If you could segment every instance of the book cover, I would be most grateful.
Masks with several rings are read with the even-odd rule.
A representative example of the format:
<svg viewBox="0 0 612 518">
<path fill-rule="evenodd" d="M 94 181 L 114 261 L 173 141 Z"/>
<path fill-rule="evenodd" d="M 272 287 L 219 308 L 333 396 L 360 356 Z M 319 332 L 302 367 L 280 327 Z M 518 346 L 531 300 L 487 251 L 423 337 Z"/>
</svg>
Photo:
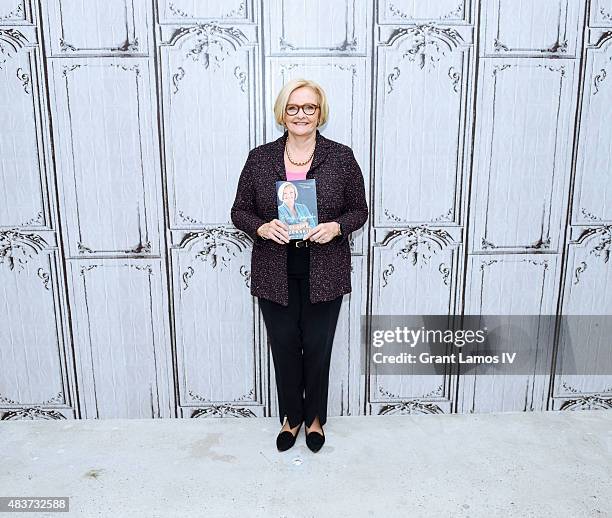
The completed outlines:
<svg viewBox="0 0 612 518">
<path fill-rule="evenodd" d="M 288 225 L 289 229 L 288 231 L 290 240 L 303 239 L 309 230 L 318 224 L 318 220 L 316 194 L 316 180 L 312 179 L 304 180 L 282 181 L 276 181 L 278 209 L 278 219 Z"/>
</svg>

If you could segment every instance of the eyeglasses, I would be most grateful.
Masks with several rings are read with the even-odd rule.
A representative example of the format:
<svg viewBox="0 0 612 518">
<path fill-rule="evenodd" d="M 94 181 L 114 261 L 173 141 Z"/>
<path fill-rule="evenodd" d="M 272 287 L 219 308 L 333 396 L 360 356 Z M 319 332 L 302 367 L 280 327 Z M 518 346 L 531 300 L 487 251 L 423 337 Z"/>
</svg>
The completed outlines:
<svg viewBox="0 0 612 518">
<path fill-rule="evenodd" d="M 287 115 L 293 116 L 298 114 L 300 107 L 305 115 L 309 116 L 314 114 L 319 106 L 312 104 L 306 104 L 301 106 L 297 105 L 287 105 L 285 110 Z"/>
</svg>

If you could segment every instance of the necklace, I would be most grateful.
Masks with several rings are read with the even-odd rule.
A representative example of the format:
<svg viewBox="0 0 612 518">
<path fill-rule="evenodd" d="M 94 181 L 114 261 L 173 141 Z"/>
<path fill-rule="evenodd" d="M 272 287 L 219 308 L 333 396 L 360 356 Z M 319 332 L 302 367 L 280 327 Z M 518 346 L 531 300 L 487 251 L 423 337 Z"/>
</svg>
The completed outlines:
<svg viewBox="0 0 612 518">
<path fill-rule="evenodd" d="M 306 161 L 302 162 L 295 162 L 291 157 L 288 148 L 287 143 L 285 143 L 285 151 L 290 162 L 294 165 L 298 166 L 302 166 L 308 164 L 312 159 L 314 155 L 314 147 L 310 156 Z M 315 146 L 316 148 L 316 143 Z"/>
</svg>

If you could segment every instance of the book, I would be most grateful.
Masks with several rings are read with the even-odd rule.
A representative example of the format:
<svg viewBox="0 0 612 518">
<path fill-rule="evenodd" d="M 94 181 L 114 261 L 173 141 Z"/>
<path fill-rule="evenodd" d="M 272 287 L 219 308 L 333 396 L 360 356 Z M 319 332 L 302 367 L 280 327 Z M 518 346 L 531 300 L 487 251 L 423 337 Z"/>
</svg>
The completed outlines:
<svg viewBox="0 0 612 518">
<path fill-rule="evenodd" d="M 288 225 L 289 240 L 303 239 L 309 230 L 318 225 L 318 220 L 316 190 L 316 179 L 305 179 L 307 180 L 276 181 L 278 212 L 278 219 Z"/>
</svg>

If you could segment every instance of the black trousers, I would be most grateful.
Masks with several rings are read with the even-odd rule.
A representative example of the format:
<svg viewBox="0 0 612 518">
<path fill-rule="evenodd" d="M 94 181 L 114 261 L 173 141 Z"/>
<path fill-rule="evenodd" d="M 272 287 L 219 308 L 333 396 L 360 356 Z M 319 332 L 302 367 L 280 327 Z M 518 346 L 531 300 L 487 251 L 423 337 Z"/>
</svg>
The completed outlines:
<svg viewBox="0 0 612 518">
<path fill-rule="evenodd" d="M 327 302 L 311 303 L 309 297 L 310 247 L 298 248 L 289 243 L 287 263 L 289 295 L 288 307 L 260 297 L 258 299 L 268 334 L 274 363 L 279 409 L 279 419 L 283 425 L 285 414 L 292 429 L 304 420 L 309 428 L 317 415 L 322 426 L 327 418 L 328 384 L 332 346 L 343 296 Z"/>
</svg>

